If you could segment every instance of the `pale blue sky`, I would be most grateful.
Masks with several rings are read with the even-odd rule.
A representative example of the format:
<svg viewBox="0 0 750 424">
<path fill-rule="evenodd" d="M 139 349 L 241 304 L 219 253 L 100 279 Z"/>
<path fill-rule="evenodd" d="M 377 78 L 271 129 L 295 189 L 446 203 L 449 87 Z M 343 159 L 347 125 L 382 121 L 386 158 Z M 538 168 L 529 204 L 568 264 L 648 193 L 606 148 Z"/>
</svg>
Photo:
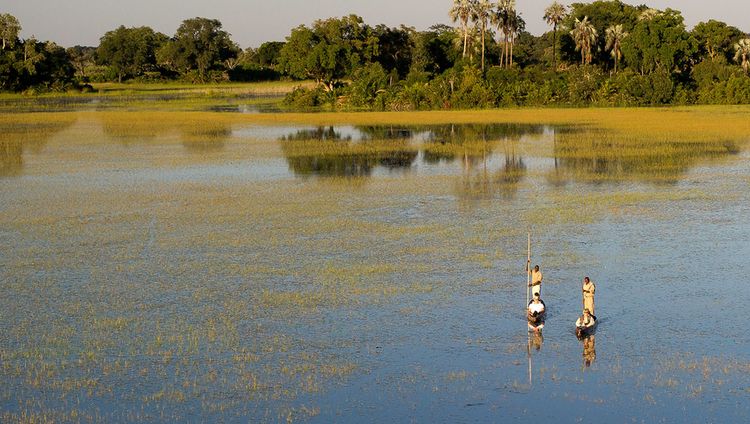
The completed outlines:
<svg viewBox="0 0 750 424">
<path fill-rule="evenodd" d="M 219 19 L 235 41 L 242 47 L 257 46 L 264 41 L 277 40 L 282 41 L 292 28 L 300 24 L 310 24 L 317 19 L 354 13 L 364 17 L 366 23 L 373 25 L 383 23 L 393 27 L 402 23 L 423 30 L 436 23 L 450 23 L 447 14 L 453 0 L 202 0 L 0 0 L 0 13 L 10 13 L 19 19 L 23 28 L 22 39 L 33 35 L 42 40 L 52 40 L 66 47 L 77 45 L 98 45 L 100 36 L 120 25 L 133 26 L 147 26 L 171 36 L 183 20 L 197 16 Z M 645 3 L 652 7 L 663 9 L 669 7 L 682 11 L 689 27 L 712 18 L 724 21 L 745 31 L 750 31 L 750 3 L 746 0 L 715 0 L 710 2 L 694 0 L 645 0 L 630 3 L 639 4 Z M 518 8 L 527 22 L 527 30 L 538 35 L 548 29 L 541 18 L 544 9 L 553 0 L 517 0 Z M 568 5 L 572 1 L 560 1 Z"/>
</svg>

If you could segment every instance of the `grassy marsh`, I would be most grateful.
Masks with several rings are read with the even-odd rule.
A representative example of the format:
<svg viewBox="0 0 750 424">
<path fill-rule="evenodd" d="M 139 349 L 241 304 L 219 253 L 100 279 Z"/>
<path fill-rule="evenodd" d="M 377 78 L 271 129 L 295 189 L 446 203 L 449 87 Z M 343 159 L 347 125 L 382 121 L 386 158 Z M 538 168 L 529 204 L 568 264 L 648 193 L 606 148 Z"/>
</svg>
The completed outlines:
<svg viewBox="0 0 750 424">
<path fill-rule="evenodd" d="M 715 416 L 716 409 L 745 398 L 747 360 L 740 351 L 715 352 L 731 336 L 743 344 L 748 338 L 721 328 L 706 335 L 707 305 L 723 307 L 733 299 L 708 287 L 718 263 L 743 272 L 748 228 L 739 217 L 746 210 L 750 108 L 519 110 L 415 113 L 247 114 L 152 110 L 128 110 L 10 113 L 0 115 L 2 171 L 0 218 L 0 242 L 10 247 L 0 260 L 0 402 L 3 422 L 38 422 L 200 420 L 316 421 L 449 416 L 486 421 L 502 409 L 521 414 L 530 400 L 526 381 L 527 342 L 520 311 L 527 229 L 534 229 L 534 256 L 547 271 L 546 293 L 555 309 L 543 346 L 533 353 L 535 383 L 562 419 L 576 419 L 596 388 L 595 404 L 586 418 L 632 418 L 629 399 L 646 399 L 646 416 L 666 420 L 680 418 L 679 408 L 698 402 L 697 416 L 747 417 L 742 407 Z M 414 125 L 505 123 L 543 125 L 561 129 L 533 134 L 438 143 L 432 141 L 271 139 L 253 135 L 254 128 L 347 125 Z M 584 271 L 601 283 L 601 303 L 608 317 L 597 337 L 597 360 L 582 372 L 580 346 L 565 325 L 580 307 L 577 284 Z M 665 289 L 673 293 L 676 310 L 664 320 L 673 330 L 649 339 L 640 319 L 666 298 Z M 353 165 L 386 171 L 347 174 Z M 405 172 L 390 172 L 403 161 Z M 729 394 L 718 387 L 739 387 Z"/>
</svg>

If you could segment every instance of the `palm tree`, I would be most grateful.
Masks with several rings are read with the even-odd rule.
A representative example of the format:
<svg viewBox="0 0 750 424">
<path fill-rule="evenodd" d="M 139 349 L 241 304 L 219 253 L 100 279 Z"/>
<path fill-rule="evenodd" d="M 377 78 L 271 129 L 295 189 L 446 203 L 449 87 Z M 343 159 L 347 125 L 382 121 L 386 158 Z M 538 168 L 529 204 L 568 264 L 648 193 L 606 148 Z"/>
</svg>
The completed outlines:
<svg viewBox="0 0 750 424">
<path fill-rule="evenodd" d="M 558 26 L 560 25 L 567 15 L 567 7 L 555 1 L 550 6 L 545 9 L 545 13 L 544 18 L 548 25 L 553 25 L 553 69 L 557 70 L 556 63 L 556 34 Z"/>
<path fill-rule="evenodd" d="M 482 53 L 480 51 L 481 45 L 481 36 L 479 32 L 480 30 L 477 25 L 470 25 L 467 30 L 466 43 L 466 52 L 471 64 L 476 56 Z M 457 49 L 461 49 L 464 42 L 463 30 L 457 29 L 455 30 L 458 35 L 453 41 L 454 47 Z"/>
<path fill-rule="evenodd" d="M 509 22 L 510 46 L 510 66 L 514 65 L 513 64 L 513 54 L 514 46 L 516 39 L 525 29 L 525 22 L 519 13 L 517 13 L 514 8 L 511 13 Z"/>
<path fill-rule="evenodd" d="M 453 0 L 453 6 L 449 13 L 453 22 L 460 22 L 462 31 L 464 36 L 462 57 L 465 57 L 467 52 L 468 34 L 468 24 L 472 11 L 471 0 Z"/>
<path fill-rule="evenodd" d="M 743 69 L 747 74 L 750 70 L 750 38 L 745 38 L 736 43 L 734 47 L 736 51 L 734 58 L 735 61 L 740 62 Z"/>
<path fill-rule="evenodd" d="M 649 8 L 644 10 L 640 13 L 640 14 L 638 18 L 639 21 L 650 20 L 660 15 L 661 13 L 658 9 Z"/>
<path fill-rule="evenodd" d="M 511 62 L 510 51 L 510 46 L 514 29 L 518 27 L 518 22 L 516 21 L 520 18 L 515 10 L 515 0 L 499 0 L 497 7 L 491 18 L 493 24 L 497 26 L 499 30 L 503 35 L 503 52 L 501 56 L 501 66 L 505 65 L 509 66 Z"/>
<path fill-rule="evenodd" d="M 482 52 L 481 54 L 482 72 L 485 68 L 485 40 L 488 23 L 492 14 L 493 6 L 489 0 L 476 0 L 472 2 L 472 20 L 478 24 L 481 31 L 481 48 Z"/>
<path fill-rule="evenodd" d="M 623 26 L 620 24 L 618 25 L 613 25 L 606 29 L 606 50 L 611 50 L 611 54 L 615 61 L 615 73 L 617 73 L 619 62 L 622 56 L 621 46 L 622 40 L 628 36 L 629 34 L 623 30 Z"/>
<path fill-rule="evenodd" d="M 586 15 L 582 21 L 576 18 L 573 30 L 570 31 L 570 34 L 573 38 L 576 44 L 576 50 L 581 50 L 582 64 L 590 64 L 592 60 L 592 53 L 591 55 L 592 48 L 597 39 L 597 31 L 588 19 Z"/>
</svg>

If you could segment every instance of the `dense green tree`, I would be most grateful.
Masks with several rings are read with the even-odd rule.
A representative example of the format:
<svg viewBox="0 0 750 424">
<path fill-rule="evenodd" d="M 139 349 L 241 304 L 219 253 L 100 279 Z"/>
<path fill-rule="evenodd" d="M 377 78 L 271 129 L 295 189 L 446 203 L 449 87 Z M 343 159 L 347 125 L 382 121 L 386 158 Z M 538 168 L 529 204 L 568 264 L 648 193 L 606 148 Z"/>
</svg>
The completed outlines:
<svg viewBox="0 0 750 424">
<path fill-rule="evenodd" d="M 373 30 L 373 34 L 377 39 L 378 48 L 373 60 L 381 65 L 387 73 L 396 73 L 400 78 L 406 77 L 411 67 L 415 41 L 413 36 L 415 29 L 410 27 L 402 26 L 398 28 L 391 28 L 384 25 L 377 25 Z"/>
<path fill-rule="evenodd" d="M 726 23 L 714 20 L 710 20 L 707 22 L 702 22 L 696 25 L 691 32 L 698 43 L 700 56 L 709 58 L 711 60 L 715 60 L 719 57 L 723 56 L 727 59 L 731 59 L 734 53 L 733 46 L 736 42 L 744 36 L 744 33 L 737 28 L 726 24 Z"/>
<path fill-rule="evenodd" d="M 70 59 L 65 49 L 52 42 L 39 42 L 33 37 L 21 42 L 15 43 L 14 48 L 3 52 L 0 56 L 0 90 L 20 91 L 32 88 L 38 88 L 44 90 L 64 90 L 72 84 L 75 71 L 70 63 Z"/>
<path fill-rule="evenodd" d="M 331 91 L 339 80 L 345 77 L 350 76 L 354 69 L 372 60 L 378 52 L 378 39 L 374 34 L 371 28 L 364 24 L 363 19 L 355 15 L 351 15 L 340 19 L 334 18 L 318 21 L 313 24 L 313 28 L 309 28 L 303 25 L 293 29 L 280 55 L 279 64 L 283 71 L 294 77 L 302 79 L 311 78 L 323 85 L 326 90 Z"/>
<path fill-rule="evenodd" d="M 712 86 L 716 83 L 727 80 L 732 74 L 735 69 L 727 64 L 726 60 L 721 57 L 713 60 L 707 57 L 693 67 L 691 72 L 692 78 L 697 85 L 698 91 L 710 90 Z"/>
<path fill-rule="evenodd" d="M 416 33 L 412 35 L 414 46 L 411 71 L 419 73 L 426 72 L 431 75 L 436 75 L 441 73 L 452 67 L 458 58 L 452 47 L 453 43 L 456 38 L 456 34 L 451 27 L 444 25 L 434 25 L 427 31 Z"/>
<path fill-rule="evenodd" d="M 96 64 L 96 47 L 84 46 L 78 46 L 71 47 L 66 50 L 70 59 L 71 63 L 75 69 L 76 75 L 82 78 L 87 78 L 87 69 Z"/>
<path fill-rule="evenodd" d="M 538 64 L 543 63 L 545 46 L 550 44 L 545 44 L 543 39 L 540 37 L 536 37 L 526 31 L 522 31 L 518 36 L 516 40 L 516 46 L 514 49 L 514 62 L 522 68 Z"/>
<path fill-rule="evenodd" d="M 255 52 L 253 62 L 262 67 L 269 68 L 274 68 L 278 63 L 281 53 L 281 51 L 285 44 L 284 42 L 273 41 L 263 43 Z"/>
<path fill-rule="evenodd" d="M 570 12 L 563 22 L 563 26 L 570 29 L 574 28 L 576 19 L 581 20 L 586 16 L 596 31 L 597 37 L 592 43 L 592 63 L 601 64 L 609 63 L 610 58 L 609 54 L 604 47 L 606 42 L 606 28 L 612 25 L 623 25 L 624 31 L 631 32 L 638 19 L 641 10 L 646 7 L 634 7 L 617 0 L 598 1 L 590 3 L 573 3 L 570 7 Z M 560 37 L 560 45 L 562 56 L 569 61 L 575 61 L 579 54 L 574 41 L 569 33 L 563 33 Z"/>
<path fill-rule="evenodd" d="M 697 41 L 686 30 L 683 18 L 679 12 L 671 9 L 666 10 L 646 19 L 641 19 L 635 26 L 629 36 L 622 43 L 623 55 L 628 64 L 642 74 L 650 73 L 659 70 L 669 73 L 676 72 L 686 74 L 692 58 L 697 51 Z"/>
<path fill-rule="evenodd" d="M 552 47 L 553 61 L 553 69 L 557 69 L 556 61 L 557 43 L 557 30 L 560 24 L 563 22 L 567 15 L 567 7 L 555 1 L 550 6 L 545 9 L 544 20 L 553 27 L 553 43 Z"/>
<path fill-rule="evenodd" d="M 385 90 L 390 84 L 389 78 L 385 70 L 378 62 L 369 64 L 356 70 L 353 76 L 353 81 L 349 88 L 350 104 L 356 107 L 372 106 L 379 95 L 385 92 Z"/>
<path fill-rule="evenodd" d="M 7 47 L 13 48 L 18 40 L 18 36 L 21 30 L 21 26 L 17 18 L 9 14 L 0 14 L 0 37 L 2 40 L 2 51 Z"/>
<path fill-rule="evenodd" d="M 183 75 L 193 71 L 197 72 L 198 80 L 205 82 L 209 71 L 215 69 L 223 69 L 225 60 L 238 56 L 240 50 L 231 39 L 229 34 L 223 30 L 221 22 L 217 20 L 198 17 L 183 21 L 172 39 L 157 51 L 157 58 L 159 63 Z"/>
<path fill-rule="evenodd" d="M 156 66 L 156 52 L 168 40 L 164 34 L 158 33 L 148 27 L 128 28 L 121 26 L 114 30 L 107 32 L 100 40 L 100 44 L 96 52 L 96 60 L 98 64 L 108 66 L 117 76 L 118 82 L 122 82 L 124 78 L 139 76 L 144 72 Z"/>
</svg>

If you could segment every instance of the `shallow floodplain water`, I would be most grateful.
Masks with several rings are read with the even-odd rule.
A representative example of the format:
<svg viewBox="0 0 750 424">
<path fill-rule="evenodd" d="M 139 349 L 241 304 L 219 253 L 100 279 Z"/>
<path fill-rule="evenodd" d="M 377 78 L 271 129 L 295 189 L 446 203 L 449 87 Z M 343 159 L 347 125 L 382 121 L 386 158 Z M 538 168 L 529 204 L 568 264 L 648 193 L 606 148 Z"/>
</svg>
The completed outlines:
<svg viewBox="0 0 750 424">
<path fill-rule="evenodd" d="M 244 121 L 187 123 L 179 116 L 155 123 L 137 114 L 124 121 L 106 114 L 65 112 L 45 117 L 45 122 L 5 121 L 0 146 L 0 317 L 0 421 L 110 421 L 499 422 L 547 419 L 557 422 L 744 422 L 750 417 L 750 334 L 732 310 L 746 298 L 750 255 L 750 158 L 747 135 L 705 141 L 613 135 L 595 126 L 535 124 L 457 125 L 260 125 Z M 523 315 L 527 230 L 532 232 L 533 260 L 545 273 L 543 295 L 550 311 L 542 337 L 528 335 Z M 595 336 L 579 342 L 572 331 L 580 306 L 580 280 L 587 274 L 597 283 L 596 306 L 600 324 Z"/>
</svg>

